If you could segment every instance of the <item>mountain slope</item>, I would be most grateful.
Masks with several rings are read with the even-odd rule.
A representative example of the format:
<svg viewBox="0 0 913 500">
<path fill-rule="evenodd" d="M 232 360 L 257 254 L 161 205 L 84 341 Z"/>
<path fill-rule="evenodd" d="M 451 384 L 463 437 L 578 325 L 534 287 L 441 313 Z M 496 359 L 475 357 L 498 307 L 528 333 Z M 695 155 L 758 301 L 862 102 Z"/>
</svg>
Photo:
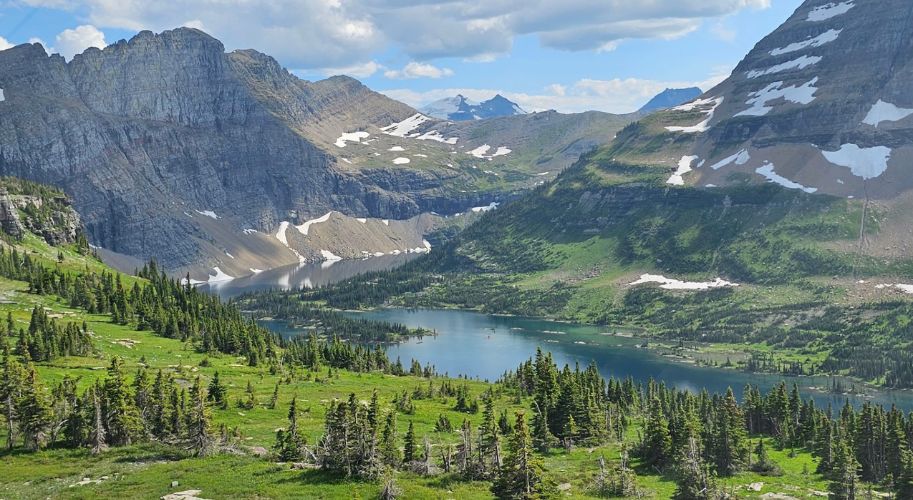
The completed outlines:
<svg viewBox="0 0 913 500">
<path fill-rule="evenodd" d="M 68 63 L 59 56 L 48 56 L 39 44 L 26 44 L 0 52 L 0 174 L 14 175 L 62 187 L 74 199 L 92 242 L 120 261 L 158 259 L 169 272 L 192 272 L 196 279 L 239 275 L 305 260 L 323 260 L 328 254 L 347 258 L 423 248 L 423 235 L 435 225 L 418 221 L 426 213 L 456 214 L 506 198 L 538 181 L 534 164 L 513 162 L 516 175 L 490 168 L 471 168 L 480 160 L 469 153 L 485 144 L 485 134 L 467 133 L 458 145 L 434 134 L 407 136 L 418 124 L 433 128 L 437 122 L 344 76 L 311 83 L 294 77 L 270 57 L 249 49 L 226 53 L 221 42 L 196 29 L 182 28 L 157 34 L 144 32 L 101 50 L 91 48 Z M 289 236 L 284 231 L 334 212 L 343 217 L 353 240 L 310 240 L 302 229 Z M 607 143 L 628 120 L 620 117 L 593 145 Z M 547 147 L 560 152 L 580 138 L 563 136 Z M 514 151 L 542 145 L 510 144 Z M 577 158 L 567 158 L 562 170 Z M 384 220 L 403 221 L 394 226 Z"/>
<path fill-rule="evenodd" d="M 690 87 L 692 88 L 674 89 L 668 88 L 655 96 L 646 104 L 638 110 L 638 113 L 646 114 L 661 110 L 672 108 L 693 100 L 702 94 L 702 90 L 696 87 Z"/>
<path fill-rule="evenodd" d="M 725 185 L 748 180 L 755 183 L 774 182 L 795 189 L 855 198 L 892 199 L 913 188 L 907 166 L 913 158 L 913 49 L 913 32 L 908 21 L 913 15 L 913 4 L 900 0 L 860 0 L 836 2 L 812 0 L 804 2 L 786 22 L 756 45 L 726 80 L 694 102 L 652 115 L 620 137 L 615 152 L 620 162 L 661 164 L 673 169 L 682 161 L 686 182 L 698 185 Z"/>
<path fill-rule="evenodd" d="M 457 121 L 478 120 L 501 117 L 523 115 L 527 113 L 518 105 L 499 94 L 490 99 L 477 104 L 461 95 L 442 99 L 429 104 L 422 108 L 422 112 L 433 117 L 445 120 Z"/>
</svg>

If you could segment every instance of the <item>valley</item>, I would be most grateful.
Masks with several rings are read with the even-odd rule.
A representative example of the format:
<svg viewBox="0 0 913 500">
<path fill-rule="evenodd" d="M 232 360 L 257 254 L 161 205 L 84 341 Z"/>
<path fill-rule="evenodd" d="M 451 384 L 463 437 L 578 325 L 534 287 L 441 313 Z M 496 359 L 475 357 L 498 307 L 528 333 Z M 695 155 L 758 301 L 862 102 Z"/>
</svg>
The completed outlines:
<svg viewBox="0 0 913 500">
<path fill-rule="evenodd" d="M 272 33 L 255 37 L 280 55 L 239 47 L 237 35 L 209 20 L 167 21 L 175 29 L 141 30 L 133 23 L 122 40 L 61 52 L 86 26 L 60 33 L 52 47 L 35 36 L 17 45 L 0 42 L 0 499 L 77 498 L 335 498 L 428 499 L 645 498 L 685 500 L 913 498 L 913 188 L 908 173 L 913 143 L 912 5 L 906 0 L 799 0 L 769 27 L 771 1 L 708 6 L 659 1 L 621 6 L 533 5 L 491 18 L 504 4 L 367 2 L 353 19 L 343 19 L 354 1 L 268 8 Z M 698 82 L 688 65 L 728 59 L 742 34 L 726 27 L 745 8 L 765 31 L 720 75 Z M 557 79 L 596 58 L 664 73 L 664 79 Z M 291 52 L 311 54 L 326 36 L 325 59 L 299 60 L 273 38 L 295 38 L 283 26 L 323 13 L 333 19 Z M 404 9 L 425 18 L 451 12 L 439 26 L 402 18 L 428 31 L 415 46 L 379 29 Z M 527 91 L 462 88 L 467 67 Z M 509 30 L 516 30 L 490 53 L 469 50 Z M 361 43 L 364 57 L 343 68 L 339 54 Z M 585 50 L 568 39 L 614 35 Z M 432 56 L 454 41 L 466 53 Z M 677 61 L 650 58 L 671 46 Z M 575 25 L 569 32 L 540 28 L 558 22 Z"/>
</svg>

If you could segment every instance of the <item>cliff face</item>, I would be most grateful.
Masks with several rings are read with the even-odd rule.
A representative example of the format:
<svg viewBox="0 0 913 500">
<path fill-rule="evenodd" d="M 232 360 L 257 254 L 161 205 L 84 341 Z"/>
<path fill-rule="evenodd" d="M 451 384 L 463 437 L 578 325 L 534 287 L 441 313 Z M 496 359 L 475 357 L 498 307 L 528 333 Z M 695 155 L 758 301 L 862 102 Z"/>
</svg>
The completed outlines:
<svg viewBox="0 0 913 500">
<path fill-rule="evenodd" d="M 571 165 L 583 151 L 608 142 L 630 118 L 601 114 L 580 115 L 585 126 L 575 125 L 575 116 L 551 114 L 526 115 L 457 126 L 429 118 L 344 76 L 311 83 L 293 76 L 270 57 L 250 49 L 226 53 L 219 41 L 196 29 L 182 28 L 157 34 L 145 32 L 102 49 L 91 48 L 68 63 L 33 43 L 0 52 L 0 173 L 63 187 L 83 218 L 90 241 L 114 257 L 128 256 L 136 263 L 154 257 L 167 269 L 206 279 L 204 272 L 237 275 L 331 255 L 369 255 L 424 247 L 419 229 L 431 227 L 414 221 L 424 215 L 462 213 L 506 199 Z M 343 232 L 363 244 L 327 237 L 279 238 L 280 230 L 319 218 L 332 211 L 356 229 Z M 362 225 L 361 219 L 377 220 L 376 228 Z M 403 221 L 399 228 L 379 221 Z"/>
<path fill-rule="evenodd" d="M 55 188 L 13 178 L 0 178 L 0 231 L 19 241 L 28 231 L 42 238 L 52 246 L 76 243 L 80 240 L 82 229 L 80 218 L 71 205 L 70 201 L 65 194 Z"/>
<path fill-rule="evenodd" d="M 6 98 L 0 104 L 0 174 L 18 176 L 63 187 L 74 199 L 93 243 L 111 250 L 143 258 L 155 256 L 172 269 L 196 262 L 215 238 L 186 214 L 211 211 L 233 219 L 238 235 L 245 228 L 273 228 L 293 214 L 304 219 L 337 209 L 354 215 L 399 218 L 418 215 L 428 192 L 441 189 L 434 179 L 410 192 L 408 183 L 402 191 L 391 193 L 364 176 L 341 172 L 335 168 L 336 159 L 319 146 L 322 136 L 307 133 L 337 121 L 349 121 L 348 126 L 396 121 L 415 113 L 410 108 L 372 92 L 353 80 L 341 78 L 316 84 L 301 81 L 281 69 L 271 58 L 249 51 L 226 54 L 221 43 L 196 29 L 180 29 L 156 35 L 146 32 L 101 50 L 91 49 L 67 63 L 59 56 L 48 56 L 40 45 L 23 45 L 0 53 L 0 85 Z"/>
</svg>

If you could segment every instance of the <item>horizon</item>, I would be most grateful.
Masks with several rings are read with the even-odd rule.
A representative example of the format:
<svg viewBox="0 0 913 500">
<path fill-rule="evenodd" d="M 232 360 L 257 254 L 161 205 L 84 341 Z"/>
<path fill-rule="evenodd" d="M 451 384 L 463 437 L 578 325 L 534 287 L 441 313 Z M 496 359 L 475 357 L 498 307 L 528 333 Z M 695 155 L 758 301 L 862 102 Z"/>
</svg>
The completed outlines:
<svg viewBox="0 0 913 500">
<path fill-rule="evenodd" d="M 759 40 L 788 18 L 800 4 L 801 0 L 717 0 L 684 5 L 666 0 L 633 7 L 614 1 L 609 9 L 588 0 L 577 0 L 559 10 L 554 2 L 541 1 L 524 9 L 521 2 L 506 1 L 484 8 L 462 1 L 449 2 L 444 6 L 423 1 L 397 2 L 354 0 L 324 4 L 310 0 L 287 0 L 269 7 L 263 2 L 230 2 L 221 10 L 202 9 L 193 2 L 181 1 L 156 9 L 137 4 L 114 5 L 96 0 L 13 0 L 0 7 L 0 49 L 28 42 L 41 43 L 48 53 L 59 53 L 68 60 L 90 47 L 103 47 L 147 29 L 156 33 L 181 26 L 197 28 L 222 41 L 228 51 L 250 48 L 271 56 L 296 76 L 313 81 L 339 74 L 356 78 L 368 87 L 418 109 L 434 101 L 460 94 L 477 103 L 500 94 L 529 112 L 554 109 L 565 114 L 592 110 L 620 114 L 634 112 L 663 90 L 696 87 L 706 92 L 730 75 L 732 69 Z M 448 35 L 441 38 L 435 26 L 447 26 Z M 404 26 L 398 15 L 414 22 Z"/>
</svg>

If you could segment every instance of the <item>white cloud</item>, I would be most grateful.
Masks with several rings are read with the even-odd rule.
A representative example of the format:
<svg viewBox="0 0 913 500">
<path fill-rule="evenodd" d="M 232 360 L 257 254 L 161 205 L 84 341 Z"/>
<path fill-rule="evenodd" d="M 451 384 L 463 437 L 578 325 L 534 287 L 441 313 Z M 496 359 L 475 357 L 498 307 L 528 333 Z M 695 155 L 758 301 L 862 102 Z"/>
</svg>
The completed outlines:
<svg viewBox="0 0 913 500">
<path fill-rule="evenodd" d="M 56 36 L 56 42 L 53 51 L 61 54 L 68 60 L 72 59 L 74 55 L 82 53 L 87 48 L 92 47 L 103 48 L 107 46 L 103 33 L 94 26 L 90 25 L 82 25 L 72 29 L 66 29 Z"/>
<path fill-rule="evenodd" d="M 539 94 L 509 92 L 503 89 L 454 88 L 438 89 L 422 92 L 406 89 L 398 89 L 382 91 L 386 95 L 417 108 L 439 99 L 461 94 L 472 100 L 479 101 L 486 100 L 499 93 L 529 111 L 540 111 L 552 109 L 566 113 L 571 113 L 595 110 L 619 114 L 636 111 L 651 98 L 667 88 L 679 88 L 696 86 L 707 91 L 727 77 L 730 71 L 718 70 L 703 81 L 659 81 L 633 78 L 608 80 L 582 79 L 569 85 L 555 83 L 546 87 L 543 93 Z"/>
<path fill-rule="evenodd" d="M 385 77 L 392 79 L 409 79 L 426 78 L 437 79 L 454 75 L 452 70 L 448 68 L 440 68 L 431 64 L 414 62 L 409 63 L 401 70 L 389 70 L 384 73 Z"/>
<path fill-rule="evenodd" d="M 385 67 L 375 61 L 368 61 L 369 62 L 344 67 L 334 68 L 322 68 L 319 72 L 326 76 L 345 75 L 357 78 L 367 78 L 384 69 Z"/>
<path fill-rule="evenodd" d="M 561 50 L 612 50 L 621 41 L 634 38 L 669 39 L 683 36 L 697 29 L 705 20 L 721 18 L 747 8 L 768 9 L 771 0 L 561 0 L 365 0 L 170 0 L 164 3 L 145 0 L 20 0 L 34 4 L 64 6 L 84 14 L 94 26 L 133 30 L 148 29 L 159 31 L 183 25 L 201 28 L 224 42 L 229 49 L 254 48 L 275 56 L 287 66 L 308 69 L 348 67 L 368 62 L 394 45 L 419 62 L 441 57 L 491 60 L 510 51 L 516 37 L 526 35 L 536 36 L 542 45 Z"/>
<path fill-rule="evenodd" d="M 5 50 L 10 48 L 14 46 L 12 44 L 4 38 L 0 36 L 0 50 Z"/>
</svg>

